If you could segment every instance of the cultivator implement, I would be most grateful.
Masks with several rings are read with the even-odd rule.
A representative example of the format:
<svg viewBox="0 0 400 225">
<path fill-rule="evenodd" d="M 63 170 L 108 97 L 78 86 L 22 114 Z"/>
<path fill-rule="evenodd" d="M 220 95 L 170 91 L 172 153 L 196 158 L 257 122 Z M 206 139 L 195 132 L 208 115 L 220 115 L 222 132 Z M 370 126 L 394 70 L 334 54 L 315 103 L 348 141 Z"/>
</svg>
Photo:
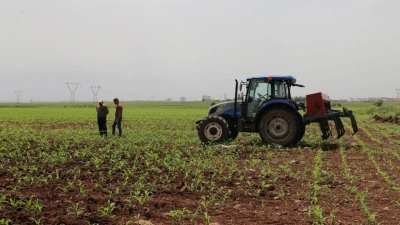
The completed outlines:
<svg viewBox="0 0 400 225">
<path fill-rule="evenodd" d="M 343 124 L 340 117 L 346 117 L 350 118 L 353 130 L 353 136 L 358 130 L 357 124 L 352 111 L 347 109 L 348 108 L 343 107 L 343 111 L 331 109 L 330 100 L 328 96 L 320 92 L 312 94 L 306 96 L 306 113 L 303 117 L 305 124 L 314 123 L 319 123 L 320 129 L 322 133 L 322 139 L 326 139 L 333 135 L 332 134 L 331 127 L 329 121 L 333 121 L 335 125 L 336 130 L 338 139 L 344 135 L 345 131 Z"/>
</svg>

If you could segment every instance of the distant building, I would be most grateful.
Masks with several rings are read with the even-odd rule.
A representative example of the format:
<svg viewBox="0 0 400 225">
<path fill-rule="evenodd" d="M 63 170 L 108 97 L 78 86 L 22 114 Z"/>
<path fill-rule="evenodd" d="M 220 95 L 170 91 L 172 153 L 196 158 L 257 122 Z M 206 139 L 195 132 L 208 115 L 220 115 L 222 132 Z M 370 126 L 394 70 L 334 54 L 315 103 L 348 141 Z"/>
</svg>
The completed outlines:
<svg viewBox="0 0 400 225">
<path fill-rule="evenodd" d="M 202 101 L 211 101 L 211 99 L 212 101 L 211 96 L 203 95 L 202 97 Z"/>
<path fill-rule="evenodd" d="M 396 100 L 396 98 L 382 97 L 374 97 L 358 98 L 352 98 L 354 97 L 350 98 L 350 101 L 353 102 L 375 102 L 379 100 L 382 100 L 386 102 L 395 102 Z"/>
<path fill-rule="evenodd" d="M 383 97 L 382 100 L 386 102 L 396 102 L 397 100 L 397 98 L 395 98 Z"/>
<path fill-rule="evenodd" d="M 180 101 L 186 101 L 186 97 L 182 97 L 181 96 Z"/>
<path fill-rule="evenodd" d="M 172 101 L 172 99 L 171 98 L 167 98 L 166 101 Z"/>
</svg>

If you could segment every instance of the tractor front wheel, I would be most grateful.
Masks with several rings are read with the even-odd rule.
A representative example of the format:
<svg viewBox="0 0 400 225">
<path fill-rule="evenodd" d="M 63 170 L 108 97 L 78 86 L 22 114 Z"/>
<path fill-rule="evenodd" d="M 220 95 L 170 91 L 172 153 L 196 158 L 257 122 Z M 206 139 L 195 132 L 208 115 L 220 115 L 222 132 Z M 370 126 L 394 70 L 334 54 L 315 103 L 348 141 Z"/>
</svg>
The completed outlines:
<svg viewBox="0 0 400 225">
<path fill-rule="evenodd" d="M 198 128 L 197 126 L 198 131 L 198 135 L 201 141 L 205 143 L 210 142 L 221 142 L 226 141 L 230 133 L 228 125 L 228 122 L 223 118 L 219 116 L 215 116 L 207 117 L 199 123 Z"/>
<path fill-rule="evenodd" d="M 303 127 L 299 127 L 299 123 L 301 122 L 294 111 L 284 108 L 276 108 L 268 111 L 263 115 L 260 121 L 259 126 L 259 130 L 260 136 L 265 143 L 272 144 L 279 144 L 283 146 L 289 146 L 297 143 L 301 134 Z"/>
</svg>

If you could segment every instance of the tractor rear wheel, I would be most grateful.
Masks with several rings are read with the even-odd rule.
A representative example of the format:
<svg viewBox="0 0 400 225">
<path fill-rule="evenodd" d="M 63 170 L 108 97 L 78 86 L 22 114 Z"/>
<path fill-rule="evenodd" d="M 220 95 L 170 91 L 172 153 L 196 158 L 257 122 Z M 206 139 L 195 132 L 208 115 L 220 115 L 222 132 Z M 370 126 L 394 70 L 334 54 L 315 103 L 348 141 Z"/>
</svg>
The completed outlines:
<svg viewBox="0 0 400 225">
<path fill-rule="evenodd" d="M 207 117 L 199 123 L 198 128 L 197 126 L 198 131 L 198 135 L 201 141 L 205 143 L 210 142 L 222 142 L 228 139 L 228 137 L 230 133 L 228 125 L 228 122 L 223 118 L 219 116 L 213 115 L 215 116 Z"/>
<path fill-rule="evenodd" d="M 304 124 L 302 116 L 298 113 L 297 112 L 298 122 L 298 126 L 297 124 L 298 130 L 297 128 L 298 134 L 297 132 L 296 138 L 293 143 L 293 145 L 298 143 L 303 137 L 305 133 L 305 128 L 306 130 L 305 124 Z"/>
<path fill-rule="evenodd" d="M 302 132 L 302 127 L 299 127 L 299 123 L 301 122 L 296 114 L 296 112 L 285 108 L 273 108 L 275 109 L 268 110 L 262 117 L 259 124 L 259 132 L 260 136 L 265 143 L 274 144 L 279 144 L 283 146 L 289 146 L 297 143 Z"/>
</svg>

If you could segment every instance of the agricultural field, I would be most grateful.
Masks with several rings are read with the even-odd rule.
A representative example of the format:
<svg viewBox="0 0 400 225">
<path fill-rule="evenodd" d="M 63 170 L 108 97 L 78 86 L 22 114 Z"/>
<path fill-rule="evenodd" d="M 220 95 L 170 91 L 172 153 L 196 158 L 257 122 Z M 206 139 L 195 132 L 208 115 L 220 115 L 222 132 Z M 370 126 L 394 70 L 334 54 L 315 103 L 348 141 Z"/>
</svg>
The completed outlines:
<svg viewBox="0 0 400 225">
<path fill-rule="evenodd" d="M 375 107 L 370 103 L 345 105 L 353 110 L 359 126 L 359 132 L 352 137 L 349 119 L 343 119 L 347 133 L 340 139 L 321 140 L 319 128 L 315 125 L 307 126 L 305 136 L 298 146 L 287 148 L 263 144 L 258 134 L 240 134 L 236 140 L 229 143 L 209 145 L 202 145 L 198 139 L 195 122 L 206 115 L 210 102 L 121 102 L 124 106 L 123 137 L 100 137 L 97 128 L 95 105 L 90 103 L 60 104 L 0 104 L 0 224 L 147 224 L 164 225 L 217 224 L 221 225 L 252 224 L 399 224 L 400 200 L 400 124 L 374 119 L 375 114 L 380 117 L 399 116 L 400 106 L 395 104 Z M 110 133 L 114 110 L 112 103 L 106 103 L 110 108 L 108 127 Z"/>
</svg>

